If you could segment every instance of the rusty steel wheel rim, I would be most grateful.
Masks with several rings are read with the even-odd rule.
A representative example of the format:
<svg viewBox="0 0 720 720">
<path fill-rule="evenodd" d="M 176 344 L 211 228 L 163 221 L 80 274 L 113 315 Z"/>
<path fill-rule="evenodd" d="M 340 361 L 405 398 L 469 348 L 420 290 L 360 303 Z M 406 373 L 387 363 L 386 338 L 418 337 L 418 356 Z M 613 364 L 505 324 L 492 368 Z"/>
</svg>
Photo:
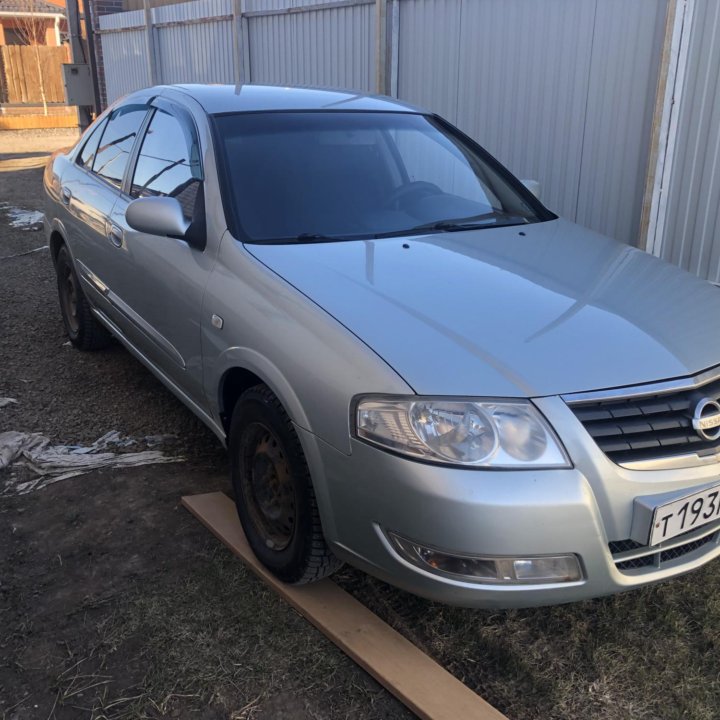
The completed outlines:
<svg viewBox="0 0 720 720">
<path fill-rule="evenodd" d="M 61 297 L 64 315 L 72 334 L 77 334 L 79 330 L 78 307 L 78 290 L 76 286 L 74 277 L 71 269 L 66 267 L 61 279 Z"/>
<path fill-rule="evenodd" d="M 253 423 L 244 430 L 242 443 L 243 469 L 241 480 L 243 498 L 252 522 L 261 534 L 268 548 L 278 551 L 286 549 L 292 540 L 295 528 L 296 503 L 294 486 L 289 466 L 281 443 L 273 431 L 261 423 Z"/>
</svg>

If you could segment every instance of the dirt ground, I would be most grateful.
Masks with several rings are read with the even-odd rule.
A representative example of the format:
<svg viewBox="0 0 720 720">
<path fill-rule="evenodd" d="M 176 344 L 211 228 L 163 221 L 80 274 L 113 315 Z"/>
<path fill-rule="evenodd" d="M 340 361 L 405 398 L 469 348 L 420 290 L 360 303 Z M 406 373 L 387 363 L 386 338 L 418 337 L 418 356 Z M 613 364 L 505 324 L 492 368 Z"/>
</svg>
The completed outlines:
<svg viewBox="0 0 720 720">
<path fill-rule="evenodd" d="M 73 139 L 62 133 L 0 133 L 0 395 L 19 401 L 0 409 L 0 430 L 40 431 L 55 442 L 87 443 L 114 429 L 139 441 L 150 435 L 171 435 L 160 448 L 166 453 L 186 457 L 183 463 L 89 473 L 24 496 L 1 495 L 7 471 L 0 471 L 0 717 L 4 720 L 91 718 L 308 719 L 411 718 L 404 708 L 254 577 L 179 505 L 181 494 L 229 489 L 225 455 L 212 434 L 118 345 L 99 353 L 82 354 L 67 346 L 56 301 L 53 271 L 46 250 L 21 255 L 44 245 L 41 232 L 12 227 L 11 208 L 40 209 L 43 154 Z M 513 720 L 555 719 L 560 720 L 718 720 L 720 713 L 720 562 L 688 576 L 655 588 L 569 606 L 524 611 L 480 612 L 442 606 L 407 595 L 348 568 L 336 576 L 339 583 Z"/>
<path fill-rule="evenodd" d="M 46 251 L 4 259 L 44 245 L 42 232 L 11 228 L 9 213 L 0 206 L 0 397 L 14 397 L 18 402 L 0 409 L 0 430 L 41 432 L 57 443 L 89 443 L 112 429 L 139 440 L 152 435 L 171 435 L 161 449 L 168 454 L 185 456 L 187 462 L 92 474 L 62 481 L 35 494 L 0 498 L 0 718 L 133 718 L 140 717 L 253 718 L 408 718 L 412 715 L 253 576 L 178 504 L 182 494 L 229 489 L 225 454 L 214 436 L 119 345 L 97 354 L 81 354 L 67 345 L 56 300 L 53 269 Z M 0 138 L 0 203 L 29 210 L 40 209 L 42 168 L 47 151 L 74 141 L 67 133 L 1 133 Z"/>
</svg>

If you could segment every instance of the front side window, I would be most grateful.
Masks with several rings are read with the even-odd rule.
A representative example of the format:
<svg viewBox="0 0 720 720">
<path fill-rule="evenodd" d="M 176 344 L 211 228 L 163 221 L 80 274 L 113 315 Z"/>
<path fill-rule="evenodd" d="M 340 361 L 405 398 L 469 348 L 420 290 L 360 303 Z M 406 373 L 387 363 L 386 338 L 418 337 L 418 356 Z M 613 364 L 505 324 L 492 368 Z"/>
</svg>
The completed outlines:
<svg viewBox="0 0 720 720">
<path fill-rule="evenodd" d="M 183 207 L 188 217 L 192 217 L 195 200 L 201 180 L 200 149 L 194 128 L 190 122 L 175 116 L 163 109 L 157 109 L 150 122 L 139 152 L 132 182 L 131 193 L 132 197 L 159 196 L 176 197 Z"/>
<path fill-rule="evenodd" d="M 92 170 L 112 184 L 120 188 L 130 154 L 141 125 L 147 113 L 147 106 L 133 105 L 127 105 L 117 109 L 112 113 L 104 131 L 93 163 Z"/>
<path fill-rule="evenodd" d="M 409 112 L 288 112 L 217 115 L 214 120 L 226 171 L 226 200 L 232 208 L 241 239 L 250 242 L 289 242 L 372 238 L 531 223 L 554 217 L 531 199 L 523 188 L 478 148 L 435 118 Z"/>
</svg>

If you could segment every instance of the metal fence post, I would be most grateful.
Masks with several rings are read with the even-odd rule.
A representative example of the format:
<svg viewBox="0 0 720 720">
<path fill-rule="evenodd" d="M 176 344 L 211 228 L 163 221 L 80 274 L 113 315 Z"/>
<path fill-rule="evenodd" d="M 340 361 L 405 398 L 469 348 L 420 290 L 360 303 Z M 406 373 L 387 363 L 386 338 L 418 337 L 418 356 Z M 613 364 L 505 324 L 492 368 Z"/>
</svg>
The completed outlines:
<svg viewBox="0 0 720 720">
<path fill-rule="evenodd" d="M 376 45 L 375 61 L 376 79 L 376 92 L 380 94 L 388 94 L 389 89 L 388 85 L 387 60 L 388 56 L 387 39 L 387 27 L 388 23 L 387 10 L 387 0 L 376 0 L 375 4 L 376 22 L 376 31 L 375 35 Z"/>
<path fill-rule="evenodd" d="M 159 84 L 157 61 L 155 43 L 155 39 L 152 16 L 152 9 L 150 4 L 150 0 L 144 0 L 143 5 L 144 9 L 146 49 L 148 61 L 148 71 L 151 86 Z"/>
<path fill-rule="evenodd" d="M 393 97 L 398 97 L 399 56 L 399 4 L 400 0 L 391 0 L 390 17 L 390 23 L 389 54 L 388 61 L 389 67 L 388 71 L 389 75 L 389 94 Z"/>
<path fill-rule="evenodd" d="M 232 7 L 233 47 L 233 57 L 234 77 L 236 84 L 250 83 L 250 63 L 249 40 L 249 31 L 248 18 L 245 14 L 245 0 L 233 0 Z"/>
<path fill-rule="evenodd" d="M 651 137 L 649 157 L 645 183 L 641 221 L 637 246 L 661 258 L 668 211 L 668 189 L 674 162 L 674 153 L 677 137 L 679 108 L 686 80 L 688 59 L 690 51 L 690 36 L 696 4 L 695 0 L 679 0 L 669 4 Z"/>
</svg>

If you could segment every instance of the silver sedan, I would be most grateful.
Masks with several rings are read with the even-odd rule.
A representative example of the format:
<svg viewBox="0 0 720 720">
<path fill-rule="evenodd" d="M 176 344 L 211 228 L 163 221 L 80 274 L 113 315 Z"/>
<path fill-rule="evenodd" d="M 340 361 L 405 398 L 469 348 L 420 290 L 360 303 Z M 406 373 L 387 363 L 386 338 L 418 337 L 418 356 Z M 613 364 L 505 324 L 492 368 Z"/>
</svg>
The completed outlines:
<svg viewBox="0 0 720 720">
<path fill-rule="evenodd" d="M 646 585 L 694 569 L 720 554 L 720 293 L 714 287 L 635 249 L 590 232 L 556 216 L 537 200 L 538 184 L 519 181 L 475 142 L 437 116 L 390 99 L 329 91 L 251 86 L 176 86 L 151 88 L 126 97 L 101 115 L 71 151 L 54 154 L 47 167 L 45 228 L 57 274 L 61 312 L 70 341 L 81 350 L 99 350 L 114 336 L 214 431 L 229 450 L 239 516 L 252 548 L 265 566 L 287 583 L 320 580 L 346 561 L 400 587 L 443 602 L 481 607 L 528 606 L 572 601 Z"/>
</svg>

